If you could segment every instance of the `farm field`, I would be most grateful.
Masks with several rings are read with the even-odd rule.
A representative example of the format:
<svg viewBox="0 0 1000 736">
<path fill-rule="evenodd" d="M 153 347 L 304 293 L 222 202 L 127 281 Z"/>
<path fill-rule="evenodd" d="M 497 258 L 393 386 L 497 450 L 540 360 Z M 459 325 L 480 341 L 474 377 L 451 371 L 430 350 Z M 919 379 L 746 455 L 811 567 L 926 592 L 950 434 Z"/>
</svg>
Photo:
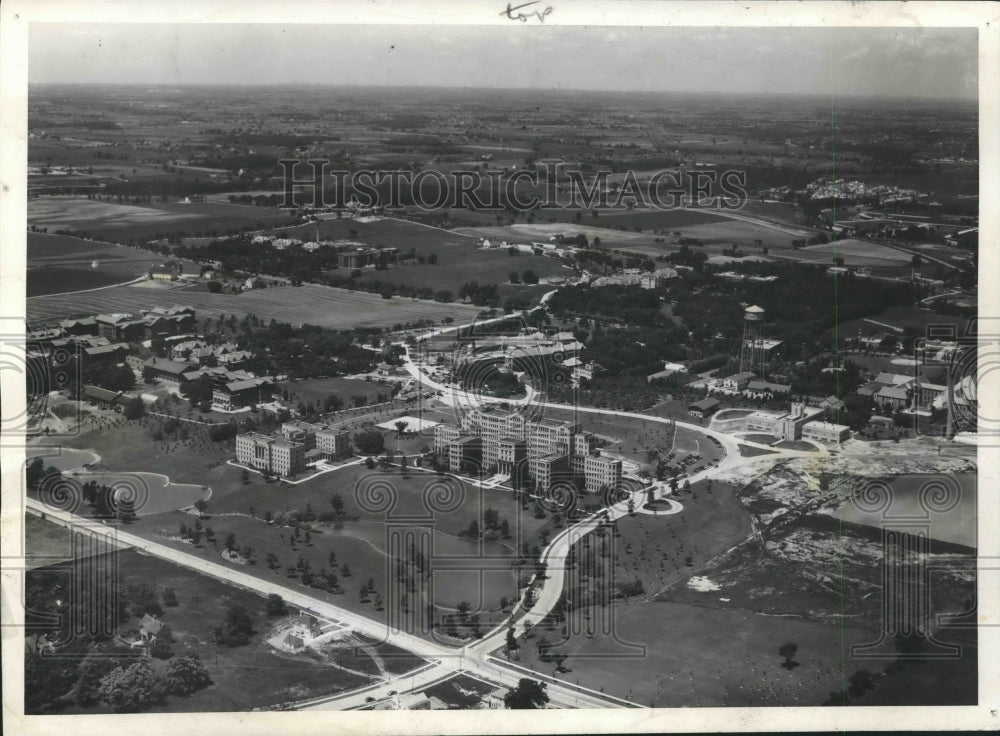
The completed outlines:
<svg viewBox="0 0 1000 736">
<path fill-rule="evenodd" d="M 215 294 L 187 289 L 156 290 L 122 286 L 84 294 L 40 296 L 27 300 L 27 319 L 33 323 L 51 322 L 74 316 L 108 312 L 135 312 L 143 309 L 186 305 L 194 307 L 200 317 L 208 316 L 217 317 L 221 314 L 243 316 L 250 314 L 296 325 L 303 323 L 338 329 L 348 329 L 356 327 L 385 327 L 428 319 L 438 321 L 451 317 L 460 323 L 474 318 L 481 310 L 476 307 L 453 303 L 441 303 L 396 297 L 386 300 L 377 295 L 304 283 L 301 287 L 276 287 L 254 290 L 240 294 Z"/>
<path fill-rule="evenodd" d="M 574 271 L 557 258 L 524 254 L 510 255 L 504 250 L 485 250 L 473 248 L 468 252 L 445 252 L 438 255 L 438 263 L 434 265 L 409 263 L 391 266 L 385 271 L 366 270 L 359 281 L 377 281 L 450 291 L 456 296 L 463 284 L 472 281 L 483 284 L 508 282 L 510 273 L 515 272 L 519 274 L 531 269 L 541 280 L 549 277 L 568 279 L 573 277 Z"/>
<path fill-rule="evenodd" d="M 455 232 L 475 237 L 505 240 L 513 243 L 548 242 L 549 238 L 556 235 L 575 236 L 583 233 L 591 243 L 596 236 L 605 246 L 614 246 L 640 244 L 652 245 L 654 236 L 649 234 L 630 232 L 603 227 L 599 225 L 585 225 L 568 223 L 537 223 L 533 224 L 517 223 L 507 226 L 489 226 L 469 228 L 456 228 Z"/>
<path fill-rule="evenodd" d="M 152 268 L 162 264 L 162 257 L 146 251 L 127 248 L 110 244 L 69 237 L 29 232 L 27 236 L 27 296 L 31 297 L 103 287 L 127 282 L 145 274 Z"/>
<path fill-rule="evenodd" d="M 881 245 L 853 239 L 846 239 L 829 243 L 807 246 L 793 253 L 782 254 L 783 257 L 807 263 L 829 264 L 835 256 L 842 258 L 846 266 L 892 266 L 909 264 L 912 258 L 911 254 Z"/>
<path fill-rule="evenodd" d="M 856 337 L 859 333 L 866 336 L 878 333 L 902 334 L 902 330 L 908 326 L 917 329 L 921 336 L 925 334 L 925 330 L 928 325 L 955 325 L 959 335 L 963 334 L 967 322 L 965 318 L 937 313 L 932 310 L 906 306 L 893 306 L 878 314 L 841 323 L 836 329 L 838 335 L 845 337 Z M 898 332 L 886 326 L 887 325 L 897 328 Z"/>
<path fill-rule="evenodd" d="M 638 227 L 644 230 L 671 230 L 697 225 L 721 222 L 726 221 L 723 216 L 716 214 L 714 210 L 684 209 L 679 208 L 664 210 L 627 211 L 601 211 L 599 218 L 594 220 L 594 224 L 598 224 L 604 227 L 624 225 L 630 230 Z"/>
<path fill-rule="evenodd" d="M 142 241 L 163 237 L 167 233 L 183 232 L 195 236 L 232 233 L 294 223 L 288 212 L 275 208 L 252 207 L 218 203 L 161 203 L 139 206 L 94 200 L 78 197 L 38 197 L 28 200 L 28 224 L 55 230 L 70 230 L 87 232 L 90 236 L 117 242 Z"/>
<path fill-rule="evenodd" d="M 48 267 L 36 267 L 27 269 L 26 278 L 26 297 L 36 297 L 92 289 L 108 287 L 129 282 L 133 277 L 125 276 L 106 271 L 95 271 L 79 269 Z"/>
<path fill-rule="evenodd" d="M 394 218 L 380 218 L 368 221 L 345 218 L 327 218 L 316 222 L 292 227 L 279 228 L 277 233 L 303 239 L 314 239 L 318 228 L 320 238 L 334 240 L 347 239 L 373 246 L 396 247 L 402 252 L 414 248 L 417 254 L 427 256 L 435 252 L 443 260 L 452 248 L 474 247 L 476 243 L 474 238 L 451 231 Z"/>
</svg>

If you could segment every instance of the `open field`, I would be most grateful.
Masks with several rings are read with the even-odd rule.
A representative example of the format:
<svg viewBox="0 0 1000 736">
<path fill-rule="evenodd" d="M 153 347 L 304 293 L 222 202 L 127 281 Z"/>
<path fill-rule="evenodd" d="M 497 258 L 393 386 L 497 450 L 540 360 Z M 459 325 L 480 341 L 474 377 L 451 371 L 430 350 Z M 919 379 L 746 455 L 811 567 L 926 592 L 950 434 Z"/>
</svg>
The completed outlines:
<svg viewBox="0 0 1000 736">
<path fill-rule="evenodd" d="M 868 631 L 816 621 L 760 615 L 719 602 L 706 605 L 639 601 L 620 603 L 594 611 L 591 620 L 611 615 L 616 637 L 577 635 L 551 651 L 568 657 L 564 666 L 571 670 L 558 678 L 631 699 L 646 706 L 667 707 L 720 706 L 819 706 L 831 691 L 841 689 L 845 678 L 864 663 L 850 660 L 845 647 L 871 639 Z M 553 675 L 553 665 L 539 662 L 536 644 L 544 635 L 552 644 L 560 641 L 558 634 L 538 631 L 535 638 L 522 642 L 521 659 L 525 665 Z M 777 649 L 787 640 L 798 644 L 797 668 L 784 669 Z M 623 642 L 645 648 L 625 649 Z"/>
<path fill-rule="evenodd" d="M 278 230 L 293 237 L 314 239 L 318 228 L 320 238 L 341 239 L 373 246 L 396 247 L 404 254 L 413 249 L 418 257 L 437 256 L 437 264 L 404 263 L 391 265 L 387 270 L 380 271 L 365 269 L 360 280 L 385 282 L 450 291 L 456 295 L 462 284 L 472 281 L 480 283 L 505 283 L 511 272 L 521 273 L 531 269 L 541 278 L 552 276 L 569 277 L 573 274 L 559 259 L 522 253 L 511 256 L 504 250 L 484 250 L 477 247 L 477 238 L 454 231 L 443 230 L 400 219 L 385 218 L 370 222 L 347 219 L 326 219 L 316 223 Z M 332 273 L 346 276 L 347 272 L 342 270 Z"/>
<path fill-rule="evenodd" d="M 566 222 L 567 223 L 538 223 L 534 224 L 518 223 L 507 226 L 489 226 L 469 228 L 458 228 L 454 231 L 474 237 L 504 240 L 513 243 L 548 242 L 550 237 L 561 234 L 570 238 L 583 233 L 591 243 L 596 236 L 606 246 L 619 246 L 635 244 L 653 244 L 653 235 L 606 228 L 599 225 L 584 225 Z"/>
<path fill-rule="evenodd" d="M 404 220 L 386 217 L 366 222 L 348 218 L 337 219 L 329 218 L 299 226 L 278 228 L 278 232 L 302 239 L 314 239 L 318 228 L 320 238 L 333 240 L 348 239 L 372 246 L 394 247 L 403 252 L 414 248 L 417 254 L 427 256 L 435 252 L 443 261 L 454 248 L 474 247 L 477 241 L 456 231 L 449 231 Z"/>
<path fill-rule="evenodd" d="M 679 514 L 659 516 L 640 514 L 623 518 L 617 523 L 621 534 L 618 541 L 613 576 L 616 581 L 625 582 L 641 579 L 647 597 L 654 597 L 659 591 L 689 576 L 691 572 L 715 556 L 744 540 L 752 532 L 751 519 L 737 498 L 737 488 L 727 483 L 701 481 L 692 485 L 690 494 L 681 492 L 672 497 L 684 506 Z"/>
<path fill-rule="evenodd" d="M 101 291 L 75 295 L 56 295 L 33 298 L 27 302 L 27 318 L 31 323 L 55 321 L 77 315 L 88 315 L 103 312 L 135 312 L 143 309 L 187 305 L 194 307 L 200 316 L 236 315 L 240 317 L 250 314 L 295 325 L 308 324 L 338 329 L 348 329 L 356 327 L 385 327 L 428 319 L 440 321 L 449 316 L 460 322 L 472 319 L 479 313 L 480 308 L 453 303 L 442 303 L 396 297 L 386 300 L 377 295 L 304 283 L 301 287 L 276 287 L 254 290 L 240 294 L 215 294 L 187 289 L 155 290 L 126 287 L 112 287 Z"/>
<path fill-rule="evenodd" d="M 683 209 L 633 211 L 601 211 L 599 217 L 593 220 L 593 224 L 605 227 L 613 227 L 624 226 L 631 230 L 638 228 L 655 231 L 666 230 L 671 231 L 696 225 L 724 222 L 725 218 L 711 210 Z"/>
<path fill-rule="evenodd" d="M 176 590 L 177 607 L 165 607 L 162 619 L 170 628 L 174 642 L 172 646 L 175 656 L 193 652 L 198 654 L 210 673 L 212 684 L 188 697 L 170 697 L 165 704 L 154 709 L 158 712 L 207 712 L 276 707 L 285 702 L 335 693 L 364 685 L 375 680 L 382 668 L 400 672 L 418 666 L 421 660 L 413 656 L 400 657 L 397 648 L 372 647 L 362 640 L 348 637 L 335 652 L 293 654 L 276 650 L 265 639 L 277 620 L 265 616 L 265 598 L 156 558 L 126 550 L 118 554 L 118 567 L 125 585 L 150 583 L 159 594 L 168 586 Z M 256 632 L 248 645 L 230 648 L 212 644 L 211 628 L 222 623 L 226 609 L 233 605 L 244 606 L 249 612 Z M 105 705 L 84 708 L 74 705 L 60 712 L 67 713 L 94 713 L 111 712 Z"/>
<path fill-rule="evenodd" d="M 257 477 L 226 495 L 213 496 L 204 525 L 212 528 L 218 541 L 233 533 L 239 548 L 249 545 L 256 550 L 258 562 L 244 571 L 292 586 L 301 585 L 296 575 L 288 576 L 285 569 L 301 557 L 309 561 L 314 571 L 328 568 L 338 573 L 344 593 L 336 594 L 313 590 L 314 595 L 378 619 L 387 615 L 370 601 L 360 601 L 357 587 L 370 578 L 379 594 L 386 600 L 395 565 L 389 549 L 391 534 L 386 522 L 397 518 L 390 530 L 396 534 L 418 529 L 412 515 L 427 514 L 424 498 L 437 489 L 463 487 L 465 500 L 458 508 L 429 517 L 433 560 L 430 598 L 438 608 L 450 612 L 463 599 L 482 615 L 484 626 L 498 613 L 500 597 L 515 598 L 517 589 L 510 565 L 520 528 L 525 539 L 537 541 L 527 530 L 550 522 L 525 515 L 506 491 L 485 491 L 428 472 L 410 471 L 404 476 L 397 468 L 370 471 L 356 464 L 296 486 L 264 482 Z M 182 523 L 192 524 L 191 515 L 174 512 L 138 519 L 129 530 L 219 562 L 221 553 L 208 544 L 197 547 L 173 539 Z M 268 524 L 263 517 L 270 513 L 307 512 L 328 513 L 332 495 L 338 494 L 344 503 L 344 518 L 339 521 L 310 523 L 312 536 L 295 541 L 291 527 Z M 511 526 L 511 541 L 473 542 L 456 536 L 488 507 L 494 507 Z M 381 512 L 372 511 L 367 489 L 380 486 L 395 488 L 396 506 Z M 264 562 L 268 552 L 277 555 L 277 569 L 271 571 Z M 419 589 L 411 598 L 410 611 L 422 610 Z M 330 568 L 330 553 L 335 551 L 337 568 Z M 349 577 L 338 567 L 347 564 L 350 569 Z M 241 471 L 230 468 L 236 476 Z"/>
<path fill-rule="evenodd" d="M 188 235 L 226 234 L 281 225 L 291 225 L 295 222 L 288 212 L 275 208 L 252 207 L 212 202 L 187 204 L 173 203 L 159 203 L 142 206 L 115 203 L 76 197 L 39 197 L 28 200 L 28 224 L 55 230 L 86 231 L 90 236 L 117 242 L 142 241 L 160 237 L 167 233 L 182 231 Z"/>
<path fill-rule="evenodd" d="M 841 323 L 836 328 L 836 333 L 842 337 L 856 337 L 859 333 L 864 336 L 882 333 L 901 335 L 904 328 L 911 327 L 917 330 L 920 336 L 924 336 L 927 325 L 956 325 L 959 335 L 963 335 L 968 319 L 961 317 L 940 314 L 930 309 L 905 306 L 893 306 L 878 314 Z M 889 325 L 898 329 L 893 329 L 885 325 Z"/>
<path fill-rule="evenodd" d="M 640 420 L 629 417 L 624 418 L 608 415 L 580 412 L 578 418 L 585 431 L 592 432 L 607 443 L 604 449 L 613 454 L 619 455 L 640 465 L 647 463 L 647 452 L 655 451 L 663 456 L 675 451 L 680 459 L 697 453 L 702 458 L 686 468 L 686 472 L 694 472 L 714 460 L 722 457 L 722 450 L 700 433 L 680 427 L 672 434 L 666 425 L 660 422 Z M 545 408 L 545 417 L 557 419 L 573 419 L 573 412 L 561 409 Z M 684 421 L 689 421 L 685 415 Z"/>
<path fill-rule="evenodd" d="M 29 232 L 27 236 L 28 269 L 27 274 L 27 296 L 31 297 L 96 288 L 123 283 L 144 275 L 151 269 L 161 264 L 164 258 L 148 252 L 115 245 L 69 237 Z"/>
<path fill-rule="evenodd" d="M 310 379 L 281 384 L 280 388 L 288 391 L 290 401 L 295 402 L 302 401 L 307 404 L 312 403 L 320 407 L 329 395 L 334 394 L 343 400 L 345 406 L 353 406 L 353 396 L 364 396 L 367 404 L 375 403 L 378 394 L 390 394 L 392 383 L 381 383 L 375 380 L 371 381 L 332 377 L 334 378 Z"/>
<path fill-rule="evenodd" d="M 842 258 L 846 266 L 889 266 L 908 265 L 912 258 L 911 254 L 881 245 L 853 239 L 845 239 L 829 243 L 807 246 L 793 253 L 781 254 L 784 257 L 805 263 L 831 264 L 834 257 Z"/>
</svg>

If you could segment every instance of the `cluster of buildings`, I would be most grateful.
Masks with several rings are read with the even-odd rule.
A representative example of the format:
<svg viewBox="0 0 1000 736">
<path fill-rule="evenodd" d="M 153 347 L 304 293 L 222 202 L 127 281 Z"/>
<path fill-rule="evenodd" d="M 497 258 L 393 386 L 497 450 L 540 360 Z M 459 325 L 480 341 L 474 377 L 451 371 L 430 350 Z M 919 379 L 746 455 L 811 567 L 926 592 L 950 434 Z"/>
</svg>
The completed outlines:
<svg viewBox="0 0 1000 736">
<path fill-rule="evenodd" d="M 598 277 L 591 282 L 591 286 L 598 287 L 615 285 L 628 286 L 638 286 L 643 289 L 651 290 L 661 287 L 667 280 L 677 277 L 678 273 L 675 268 L 666 267 L 657 269 L 652 272 L 634 268 L 628 269 L 623 269 L 620 273 L 612 275 L 606 275 Z"/>
<path fill-rule="evenodd" d="M 841 200 L 869 200 L 882 204 L 909 202 L 925 195 L 911 189 L 906 189 L 884 184 L 868 184 L 855 180 L 834 179 L 836 180 L 820 179 L 807 185 L 805 191 L 809 194 L 810 198 L 816 200 L 831 199 L 835 198 Z"/>
<path fill-rule="evenodd" d="M 381 263 L 386 264 L 394 262 L 399 258 L 398 248 L 378 248 L 334 241 L 320 240 L 317 234 L 316 240 L 306 241 L 294 238 L 274 238 L 264 235 L 257 235 L 252 238 L 252 243 L 269 246 L 278 250 L 284 250 L 293 246 L 298 246 L 307 251 L 311 252 L 324 247 L 337 248 L 338 267 L 352 269 L 360 268 Z"/>
<path fill-rule="evenodd" d="M 310 423 L 299 420 L 282 423 L 280 435 L 268 435 L 256 432 L 247 432 L 236 436 L 236 458 L 239 463 L 281 477 L 294 477 L 304 472 L 308 463 L 323 460 L 338 461 L 351 456 L 351 446 L 348 430 L 332 428 L 327 425 Z"/>
<path fill-rule="evenodd" d="M 274 392 L 275 384 L 271 378 L 257 376 L 244 370 L 234 370 L 228 367 L 199 365 L 195 363 L 156 357 L 145 359 L 135 356 L 126 359 L 133 368 L 141 371 L 147 379 L 158 380 L 182 387 L 191 382 L 207 377 L 213 383 L 212 398 L 212 408 L 217 411 L 228 412 L 238 411 L 252 405 L 259 405 L 270 401 Z"/>
<path fill-rule="evenodd" d="M 792 402 L 788 411 L 770 411 L 760 410 L 752 412 L 739 420 L 745 431 L 765 434 L 789 441 L 805 439 L 836 443 L 840 443 L 852 437 L 849 426 L 824 421 L 828 406 L 810 407 L 802 402 Z M 719 400 L 709 397 L 688 405 L 688 414 L 700 418 L 711 416 L 720 408 Z"/>
<path fill-rule="evenodd" d="M 942 408 L 947 401 L 947 386 L 923 380 L 919 376 L 880 372 L 874 380 L 859 388 L 856 392 L 862 396 L 871 397 L 878 408 L 883 411 L 894 412 L 906 410 L 927 411 L 933 408 Z"/>
<path fill-rule="evenodd" d="M 530 476 L 538 490 L 546 491 L 559 479 L 582 478 L 587 492 L 597 492 L 620 485 L 622 477 L 622 460 L 600 454 L 593 435 L 583 431 L 579 423 L 552 419 L 531 420 L 515 411 L 489 407 L 470 411 L 462 418 L 461 425 L 441 424 L 435 427 L 434 444 L 435 453 L 445 458 L 451 472 L 457 472 L 470 466 L 495 475 L 505 475 L 522 484 Z"/>
<path fill-rule="evenodd" d="M 178 307 L 156 308 L 143 311 L 139 316 L 124 313 L 102 314 L 82 318 L 62 320 L 58 326 L 65 336 L 94 336 L 103 338 L 112 343 L 132 343 L 161 340 L 167 337 L 189 333 L 196 327 L 195 310 L 191 307 Z"/>
<path fill-rule="evenodd" d="M 247 350 L 242 350 L 234 343 L 211 344 L 202 339 L 196 338 L 172 342 L 168 341 L 171 360 L 192 362 L 198 365 L 218 365 L 232 367 L 237 367 L 252 359 L 253 354 Z"/>
<path fill-rule="evenodd" d="M 26 359 L 35 375 L 51 377 L 60 373 L 73 372 L 77 367 L 112 366 L 126 362 L 129 355 L 138 347 L 152 348 L 164 345 L 173 337 L 189 333 L 196 327 L 195 311 L 191 306 L 147 309 L 138 315 L 126 314 L 101 314 L 85 317 L 62 320 L 53 326 L 27 333 Z M 60 385 L 60 381 L 49 381 L 46 386 Z"/>
</svg>

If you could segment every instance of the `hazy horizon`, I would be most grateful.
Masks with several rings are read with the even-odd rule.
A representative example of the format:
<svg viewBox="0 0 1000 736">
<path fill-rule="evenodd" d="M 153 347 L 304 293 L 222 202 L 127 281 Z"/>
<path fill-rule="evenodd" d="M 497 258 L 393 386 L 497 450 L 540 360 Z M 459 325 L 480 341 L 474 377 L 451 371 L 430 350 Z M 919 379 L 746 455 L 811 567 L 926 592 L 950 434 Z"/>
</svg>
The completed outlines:
<svg viewBox="0 0 1000 736">
<path fill-rule="evenodd" d="M 29 84 L 268 87 L 285 85 L 364 88 L 462 89 L 673 94 L 806 96 L 975 101 L 978 96 L 977 29 L 823 28 L 731 28 L 516 26 L 320 26 L 172 24 L 85 25 L 31 24 L 29 40 Z"/>
</svg>

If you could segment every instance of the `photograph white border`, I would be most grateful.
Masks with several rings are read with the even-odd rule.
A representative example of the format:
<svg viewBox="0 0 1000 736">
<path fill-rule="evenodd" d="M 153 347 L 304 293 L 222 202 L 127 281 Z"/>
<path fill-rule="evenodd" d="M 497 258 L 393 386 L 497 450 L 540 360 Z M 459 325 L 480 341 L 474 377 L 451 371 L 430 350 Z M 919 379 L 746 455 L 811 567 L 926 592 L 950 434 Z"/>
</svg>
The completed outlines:
<svg viewBox="0 0 1000 736">
<path fill-rule="evenodd" d="M 23 579 L 15 560 L 22 550 L 21 482 L 25 448 L 2 440 L 2 607 L 4 728 L 19 734 L 76 734 L 141 733 L 145 736 L 175 735 L 189 728 L 211 733 L 288 734 L 322 731 L 383 734 L 687 732 L 817 730 L 1000 729 L 1000 506 L 997 495 L 1000 464 L 996 450 L 979 450 L 979 704 L 974 707 L 673 708 L 611 711 L 550 710 L 532 711 L 389 712 L 156 714 L 100 716 L 23 716 L 23 659 L 20 629 Z M 167 3 L 133 0 L 48 1 L 8 0 L 0 8 L 0 210 L 0 317 L 23 321 L 25 306 L 25 261 L 28 25 L 33 22 L 84 23 L 233 23 L 413 24 L 507 26 L 514 35 L 525 25 L 500 17 L 507 3 L 494 0 L 406 2 L 293 2 L 188 0 Z M 1000 315 L 998 252 L 1000 173 L 1000 5 L 974 2 L 692 2 L 545 0 L 540 5 L 554 8 L 544 21 L 546 25 L 661 26 L 972 27 L 979 28 L 980 220 L 980 316 Z M 23 375 L 5 369 L 0 375 L 5 417 L 15 415 L 24 404 Z M 980 405 L 1000 408 L 995 374 L 979 383 Z"/>
</svg>

